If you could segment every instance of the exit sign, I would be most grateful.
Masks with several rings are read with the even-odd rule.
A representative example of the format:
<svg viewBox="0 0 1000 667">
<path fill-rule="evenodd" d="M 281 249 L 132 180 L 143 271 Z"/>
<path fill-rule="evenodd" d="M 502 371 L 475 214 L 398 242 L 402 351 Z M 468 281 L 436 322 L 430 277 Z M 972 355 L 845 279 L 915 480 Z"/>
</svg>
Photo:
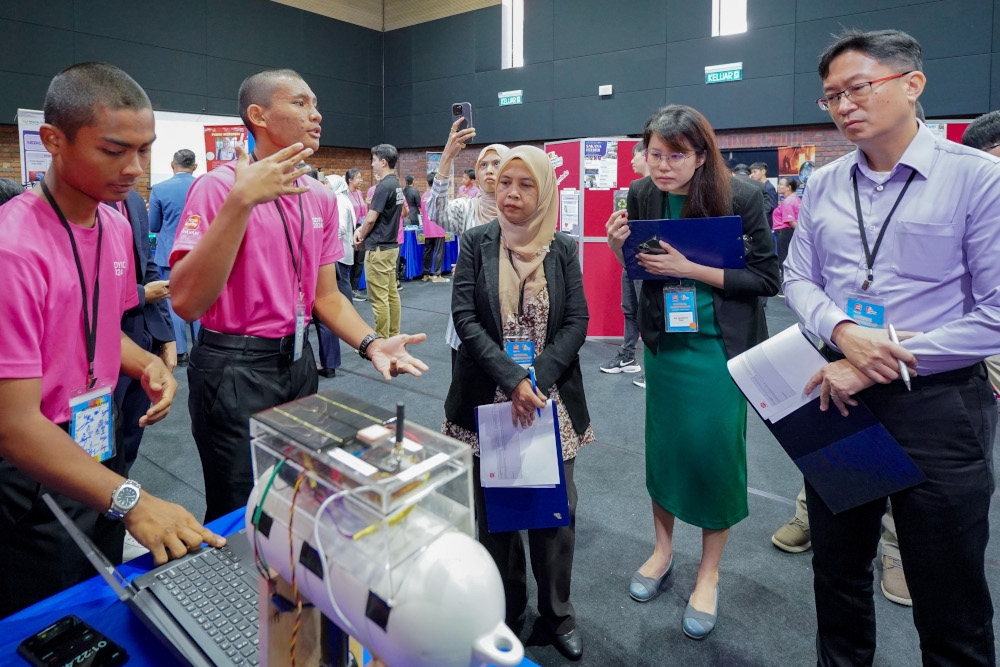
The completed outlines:
<svg viewBox="0 0 1000 667">
<path fill-rule="evenodd" d="M 705 83 L 709 84 L 739 81 L 743 79 L 743 69 L 742 62 L 738 62 L 705 67 Z"/>
<path fill-rule="evenodd" d="M 499 102 L 499 106 L 517 105 L 522 104 L 523 98 L 523 90 L 515 90 L 513 91 L 507 91 L 498 93 Z"/>
</svg>

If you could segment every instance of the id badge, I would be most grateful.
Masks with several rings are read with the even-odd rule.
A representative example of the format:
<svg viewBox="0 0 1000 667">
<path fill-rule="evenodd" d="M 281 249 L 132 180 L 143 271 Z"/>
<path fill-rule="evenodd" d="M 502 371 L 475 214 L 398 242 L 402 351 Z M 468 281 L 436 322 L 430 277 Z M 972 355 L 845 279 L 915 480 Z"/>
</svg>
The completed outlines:
<svg viewBox="0 0 1000 667">
<path fill-rule="evenodd" d="M 697 300 L 696 286 L 692 285 L 681 285 L 668 285 L 663 288 L 665 319 L 665 329 L 667 333 L 698 333 Z"/>
<path fill-rule="evenodd" d="M 293 357 L 293 361 L 297 361 L 302 357 L 305 334 L 306 322 L 306 310 L 304 302 L 300 301 L 296 306 L 295 315 L 295 333 Z"/>
<path fill-rule="evenodd" d="M 112 387 L 110 383 L 102 383 L 93 389 L 79 389 L 71 393 L 69 401 L 70 413 L 69 434 L 89 455 L 99 462 L 105 461 L 115 456 L 112 401 Z"/>
<path fill-rule="evenodd" d="M 886 299 L 873 294 L 854 290 L 848 294 L 847 307 L 847 315 L 858 324 L 868 328 L 886 328 Z"/>
<path fill-rule="evenodd" d="M 508 355 L 516 363 L 526 369 L 534 365 L 535 349 L 535 345 L 533 341 L 527 339 L 527 337 L 509 337 L 505 339 L 505 348 Z"/>
</svg>

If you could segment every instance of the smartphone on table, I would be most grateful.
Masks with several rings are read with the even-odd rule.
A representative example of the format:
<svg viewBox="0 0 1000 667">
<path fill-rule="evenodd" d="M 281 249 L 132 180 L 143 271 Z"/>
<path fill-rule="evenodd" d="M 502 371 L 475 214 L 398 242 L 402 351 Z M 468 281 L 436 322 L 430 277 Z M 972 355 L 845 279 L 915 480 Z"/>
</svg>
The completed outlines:
<svg viewBox="0 0 1000 667">
<path fill-rule="evenodd" d="M 32 665 L 39 667 L 63 667 L 68 664 L 77 667 L 115 667 L 125 664 L 128 660 L 128 655 L 125 650 L 76 616 L 70 614 L 23 641 L 18 646 L 17 653 Z"/>
<path fill-rule="evenodd" d="M 458 129 L 467 129 L 472 127 L 471 103 L 466 102 L 454 103 L 452 106 L 452 124 L 460 118 L 464 119 L 466 123 L 459 125 Z"/>
</svg>

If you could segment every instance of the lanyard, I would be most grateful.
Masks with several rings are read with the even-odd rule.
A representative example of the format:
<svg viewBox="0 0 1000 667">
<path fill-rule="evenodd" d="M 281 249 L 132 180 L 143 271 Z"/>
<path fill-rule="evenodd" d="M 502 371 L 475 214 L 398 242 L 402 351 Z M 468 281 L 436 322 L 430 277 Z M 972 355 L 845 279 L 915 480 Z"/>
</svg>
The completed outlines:
<svg viewBox="0 0 1000 667">
<path fill-rule="evenodd" d="M 40 184 L 43 193 L 69 236 L 81 287 L 83 306 L 83 312 L 88 368 L 87 388 L 91 389 L 95 386 L 96 380 L 94 364 L 95 358 L 98 320 L 100 259 L 102 251 L 103 227 L 99 214 L 99 207 L 95 214 L 98 231 L 97 253 L 94 282 L 94 293 L 92 309 L 92 316 L 88 311 L 87 289 L 80 256 L 78 250 L 73 233 L 65 216 L 52 195 L 43 179 Z"/>
<path fill-rule="evenodd" d="M 852 180 L 858 225 L 866 260 L 867 279 L 861 284 L 861 289 L 866 291 L 869 287 L 873 280 L 873 266 L 886 230 L 893 214 L 905 195 L 916 174 L 916 170 L 911 170 L 911 173 L 885 220 L 876 240 L 874 247 L 870 249 L 865 232 L 865 228 L 857 183 L 856 170 L 852 176 Z"/>
<path fill-rule="evenodd" d="M 304 219 L 304 211 L 302 201 L 302 195 L 298 194 L 298 200 L 300 215 L 300 224 L 299 257 L 298 262 L 296 259 L 288 226 L 288 222 L 280 205 L 280 199 L 273 200 L 283 224 L 283 229 L 290 254 L 293 267 L 297 280 L 300 301 L 305 297 L 302 288 L 302 280 L 301 276 L 304 247 L 304 232 L 305 228 Z M 251 153 L 251 157 L 257 162 L 256 153 Z M 295 183 L 297 186 L 297 178 Z"/>
<path fill-rule="evenodd" d="M 526 282 L 529 276 L 522 279 L 521 278 L 514 264 L 513 257 L 513 251 L 505 247 L 507 251 L 509 261 L 513 269 L 519 280 L 519 289 L 518 312 L 519 323 L 523 313 Z"/>
</svg>

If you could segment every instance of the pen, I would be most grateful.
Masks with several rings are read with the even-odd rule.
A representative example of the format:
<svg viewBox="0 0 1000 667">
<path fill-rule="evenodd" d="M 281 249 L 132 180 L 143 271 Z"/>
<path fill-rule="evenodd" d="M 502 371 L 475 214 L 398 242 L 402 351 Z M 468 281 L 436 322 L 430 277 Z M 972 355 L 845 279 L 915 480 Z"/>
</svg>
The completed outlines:
<svg viewBox="0 0 1000 667">
<path fill-rule="evenodd" d="M 537 388 L 534 368 L 532 365 L 529 369 L 529 376 L 531 381 L 532 391 L 537 395 Z M 537 415 L 541 418 L 541 409 L 536 407 Z"/>
<path fill-rule="evenodd" d="M 911 391 L 911 381 L 907 366 L 905 364 L 902 360 L 897 359 L 900 375 L 908 391 Z M 890 323 L 888 326 L 890 340 L 894 343 L 898 345 L 900 342 L 894 326 Z"/>
</svg>

